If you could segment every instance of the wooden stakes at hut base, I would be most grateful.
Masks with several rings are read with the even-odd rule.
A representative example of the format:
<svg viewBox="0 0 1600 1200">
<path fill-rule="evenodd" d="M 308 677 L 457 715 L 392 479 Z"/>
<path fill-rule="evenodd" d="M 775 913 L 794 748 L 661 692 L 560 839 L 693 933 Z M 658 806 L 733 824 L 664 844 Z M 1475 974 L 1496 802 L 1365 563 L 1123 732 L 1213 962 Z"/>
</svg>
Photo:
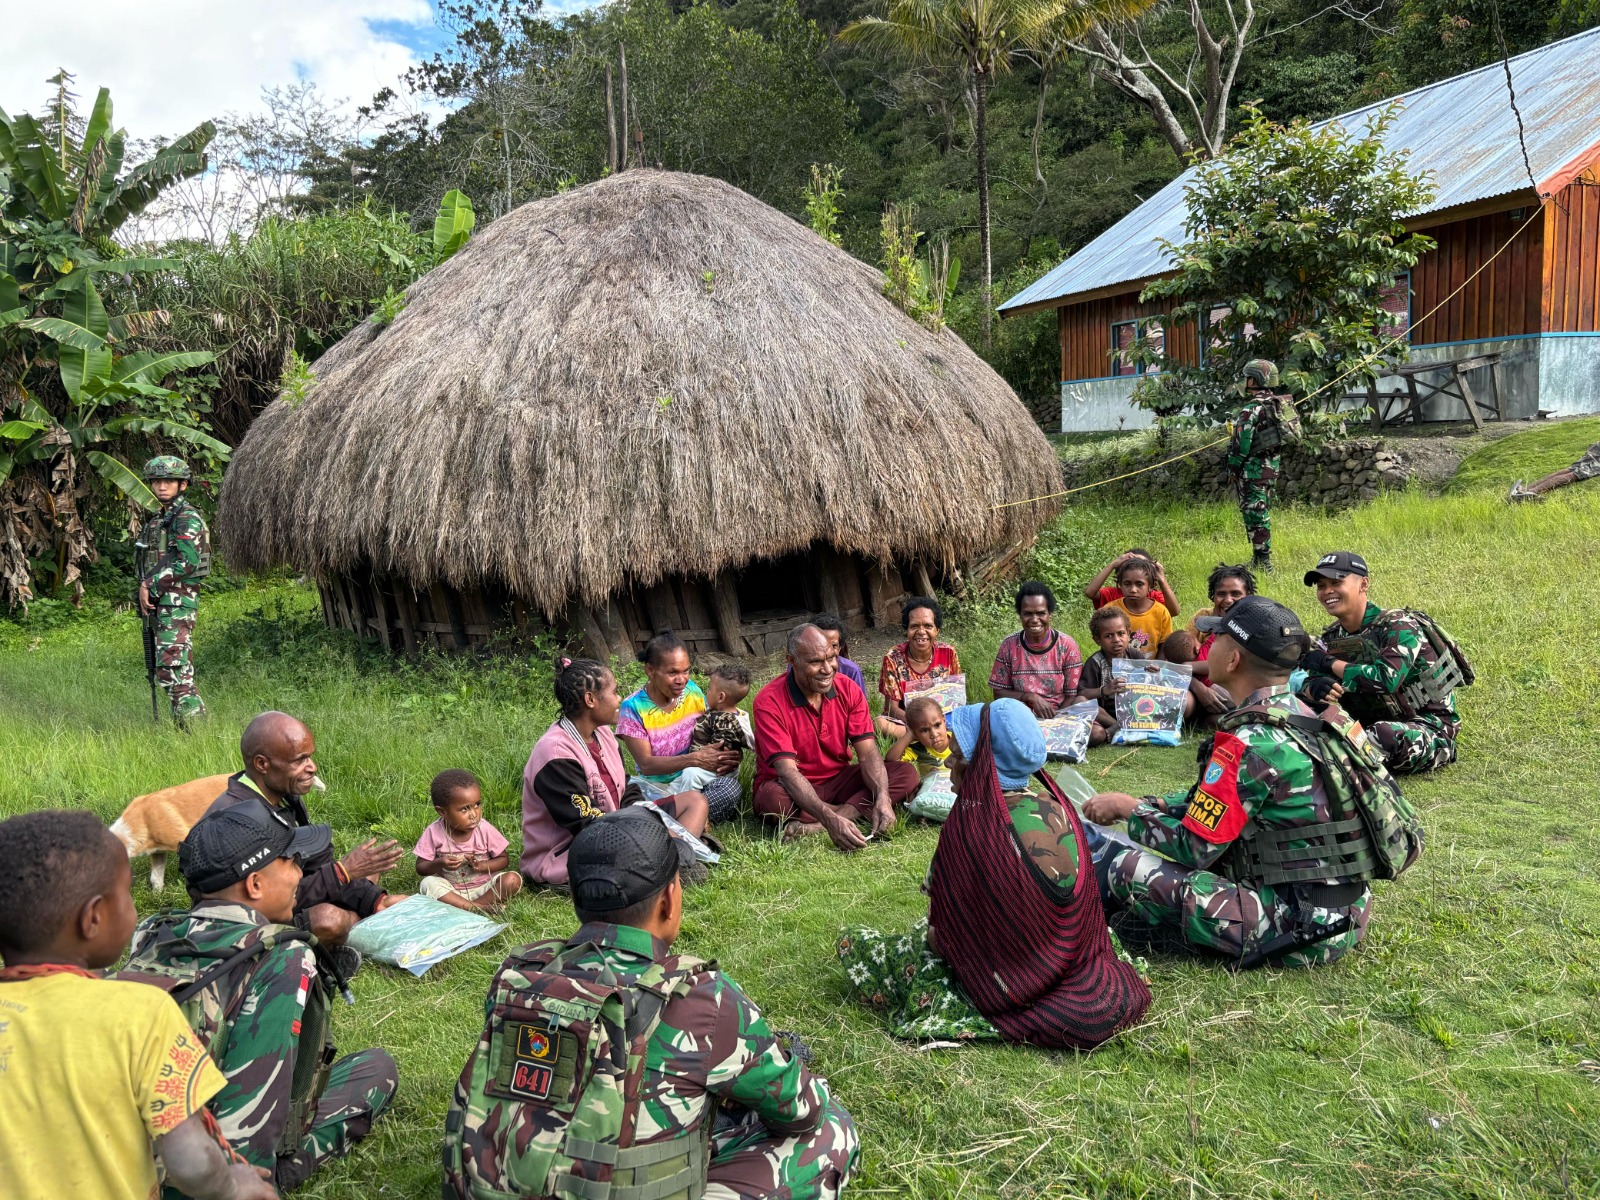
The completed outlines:
<svg viewBox="0 0 1600 1200">
<path fill-rule="evenodd" d="M 236 450 L 223 484 L 216 534 L 231 567 L 248 571 L 289 564 L 320 581 L 325 619 L 402 653 L 475 647 L 506 630 L 554 627 L 593 648 L 628 654 L 657 628 L 672 626 L 695 648 L 737 654 L 769 652 L 805 613 L 828 608 L 854 627 L 898 621 L 898 602 L 999 549 L 1025 546 L 1057 509 L 1050 503 L 998 506 L 1060 490 L 1059 460 L 1006 383 L 950 330 L 930 331 L 882 297 L 879 273 L 776 210 L 719 180 L 639 168 L 521 207 L 487 226 L 459 252 L 408 289 L 404 307 L 388 326 L 364 323 L 321 358 L 304 398 L 270 404 Z"/>
</svg>

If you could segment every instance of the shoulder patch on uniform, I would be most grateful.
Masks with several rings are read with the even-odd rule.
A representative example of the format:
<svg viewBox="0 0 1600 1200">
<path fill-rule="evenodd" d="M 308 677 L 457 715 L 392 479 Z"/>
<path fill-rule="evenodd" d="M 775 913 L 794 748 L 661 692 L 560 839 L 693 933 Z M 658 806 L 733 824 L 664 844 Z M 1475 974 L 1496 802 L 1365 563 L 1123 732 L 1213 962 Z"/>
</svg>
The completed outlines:
<svg viewBox="0 0 1600 1200">
<path fill-rule="evenodd" d="M 1222 731 L 1215 736 L 1211 757 L 1202 770 L 1200 782 L 1187 807 L 1181 824 L 1202 839 L 1213 844 L 1224 844 L 1236 838 L 1247 817 L 1238 795 L 1238 771 L 1246 746 L 1232 732 Z"/>
</svg>

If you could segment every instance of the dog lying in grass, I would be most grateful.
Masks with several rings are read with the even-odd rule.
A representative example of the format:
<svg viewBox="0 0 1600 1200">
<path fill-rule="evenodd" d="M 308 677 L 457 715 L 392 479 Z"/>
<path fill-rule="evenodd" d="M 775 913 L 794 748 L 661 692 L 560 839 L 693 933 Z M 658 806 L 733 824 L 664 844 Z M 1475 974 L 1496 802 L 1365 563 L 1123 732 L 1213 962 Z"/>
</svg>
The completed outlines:
<svg viewBox="0 0 1600 1200">
<path fill-rule="evenodd" d="M 135 797 L 109 829 L 125 846 L 130 859 L 146 854 L 150 856 L 150 884 L 153 891 L 162 892 L 168 854 L 175 852 L 191 828 L 228 786 L 229 774 L 217 774 Z M 319 776 L 312 781 L 316 790 L 325 791 L 326 786 Z"/>
</svg>

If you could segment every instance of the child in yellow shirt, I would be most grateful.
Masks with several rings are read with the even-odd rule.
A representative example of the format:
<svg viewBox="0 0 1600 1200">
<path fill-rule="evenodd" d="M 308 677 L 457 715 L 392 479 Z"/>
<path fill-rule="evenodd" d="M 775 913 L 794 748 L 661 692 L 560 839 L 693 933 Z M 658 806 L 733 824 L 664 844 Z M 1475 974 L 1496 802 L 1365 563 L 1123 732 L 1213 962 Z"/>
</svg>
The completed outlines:
<svg viewBox="0 0 1600 1200">
<path fill-rule="evenodd" d="M 886 761 L 916 764 L 921 775 L 945 765 L 950 753 L 950 743 L 943 712 L 938 701 L 931 697 L 913 697 L 905 704 L 906 730 L 894 743 L 886 756 Z"/>
<path fill-rule="evenodd" d="M 1157 575 L 1153 563 L 1144 558 L 1130 558 L 1117 567 L 1116 578 L 1122 595 L 1105 606 L 1122 611 L 1127 617 L 1131 636 L 1130 648 L 1153 659 L 1159 652 L 1162 644 L 1173 631 L 1171 614 L 1163 604 L 1157 604 L 1150 595 Z"/>
</svg>

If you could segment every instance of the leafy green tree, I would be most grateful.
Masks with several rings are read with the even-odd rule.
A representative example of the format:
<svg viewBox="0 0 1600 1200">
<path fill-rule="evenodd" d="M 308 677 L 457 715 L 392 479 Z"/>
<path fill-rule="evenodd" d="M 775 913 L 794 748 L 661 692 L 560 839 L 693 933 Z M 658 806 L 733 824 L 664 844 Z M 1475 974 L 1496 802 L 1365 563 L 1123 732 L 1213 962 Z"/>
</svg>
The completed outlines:
<svg viewBox="0 0 1600 1200">
<path fill-rule="evenodd" d="M 955 68 L 971 89 L 976 160 L 983 304 L 982 341 L 985 352 L 990 348 L 993 298 L 990 179 L 988 161 L 988 98 L 994 78 L 1010 71 L 1014 60 L 1031 47 L 1060 44 L 1102 23 L 1134 16 L 1148 6 L 1151 0 L 888 0 L 884 15 L 864 17 L 843 28 L 841 38 L 937 68 Z"/>
<path fill-rule="evenodd" d="M 203 171 L 213 128 L 208 122 L 163 147 L 153 157 L 124 171 L 127 132 L 113 127 L 110 94 L 101 88 L 87 120 L 79 120 L 70 100 L 69 77 L 62 72 L 48 117 L 0 114 L 0 490 L 0 592 L 9 606 L 28 603 L 41 569 L 55 588 L 81 595 L 80 571 L 97 553 L 79 505 L 93 494 L 79 467 L 85 463 L 139 507 L 155 508 L 155 499 L 129 466 L 128 452 L 173 440 L 216 461 L 226 457 L 228 447 L 202 430 L 203 403 L 188 390 L 163 386 L 174 375 L 211 363 L 211 354 L 178 347 L 133 352 L 137 340 L 167 319 L 164 311 L 123 308 L 130 282 L 173 267 L 169 259 L 127 257 L 111 238 L 169 185 Z"/>
<path fill-rule="evenodd" d="M 1406 231 L 1401 218 L 1422 208 L 1435 192 L 1430 179 L 1416 177 L 1404 152 L 1390 152 L 1381 140 L 1398 111 L 1390 107 L 1353 134 L 1335 124 L 1316 129 L 1301 121 L 1279 126 L 1252 109 L 1224 156 L 1200 164 L 1187 194 L 1186 242 L 1163 244 L 1178 267 L 1174 274 L 1146 285 L 1141 300 L 1172 300 L 1161 350 L 1143 344 L 1135 353 L 1165 374 L 1161 386 L 1144 389 L 1138 401 L 1160 412 L 1188 406 L 1206 422 L 1220 420 L 1238 404 L 1235 388 L 1245 361 L 1259 356 L 1276 362 L 1285 386 L 1300 397 L 1315 396 L 1317 408 L 1332 409 L 1347 389 L 1362 387 L 1377 374 L 1384 354 L 1403 359 L 1406 345 L 1383 332 L 1392 319 L 1382 305 L 1383 292 L 1436 243 Z M 1194 367 L 1178 342 L 1178 330 L 1202 330 L 1203 363 Z"/>
</svg>

